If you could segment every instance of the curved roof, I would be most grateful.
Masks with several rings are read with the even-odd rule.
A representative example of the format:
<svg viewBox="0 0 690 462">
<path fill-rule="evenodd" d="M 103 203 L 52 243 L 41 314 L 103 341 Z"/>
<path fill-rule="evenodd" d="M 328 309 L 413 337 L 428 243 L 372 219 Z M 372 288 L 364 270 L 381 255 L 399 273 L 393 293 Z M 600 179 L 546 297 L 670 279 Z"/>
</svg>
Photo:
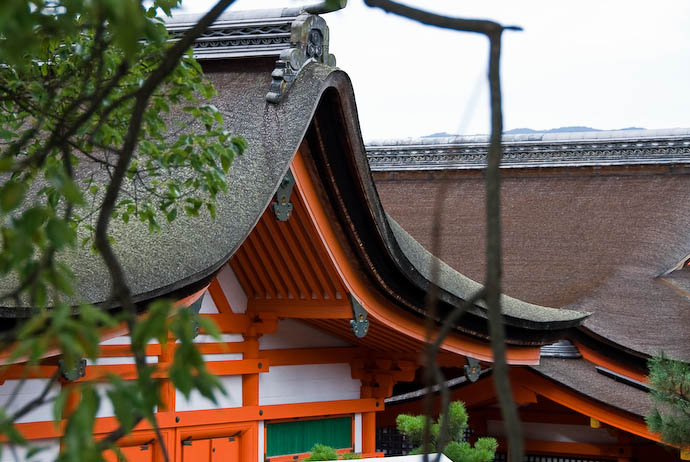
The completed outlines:
<svg viewBox="0 0 690 462">
<path fill-rule="evenodd" d="M 377 289 L 397 305 L 411 310 L 418 316 L 425 316 L 426 293 L 432 287 L 427 266 L 432 256 L 396 224 L 389 224 L 373 184 L 361 139 L 351 83 L 343 71 L 313 62 L 304 66 L 282 102 L 276 105 L 267 103 L 265 96 L 271 80 L 272 60 L 263 58 L 212 62 L 206 65 L 207 74 L 219 91 L 213 102 L 224 115 L 227 131 L 246 137 L 249 147 L 245 154 L 234 162 L 229 172 L 229 191 L 218 197 L 216 220 L 206 215 L 199 218 L 182 217 L 164 226 L 160 233 L 152 234 L 144 223 L 114 221 L 110 231 L 115 239 L 114 248 L 122 263 L 136 302 L 140 302 L 168 294 L 183 294 L 210 277 L 227 261 L 249 234 L 271 201 L 303 139 L 313 146 L 329 146 L 317 161 L 331 163 L 318 175 L 325 186 L 339 184 L 330 201 L 357 258 Z M 552 338 L 564 329 L 580 324 L 587 313 L 556 310 L 504 298 L 509 340 L 534 346 Z M 102 303 L 109 297 L 108 274 L 99 257 L 86 249 L 76 249 L 63 256 L 63 261 L 74 269 L 78 282 L 78 296 L 92 303 Z M 480 286 L 444 265 L 439 285 L 441 289 L 442 315 Z M 466 332 L 486 337 L 486 312 L 479 304 L 460 323 Z M 30 308 L 4 307 L 3 316 L 18 317 L 29 315 Z M 0 284 L 0 291 L 12 282 L 4 279 Z M 313 118 L 324 107 L 323 117 Z M 335 162 L 345 162 L 340 169 Z M 180 115 L 173 121 L 183 121 Z"/>
<path fill-rule="evenodd" d="M 115 239 L 114 248 L 126 272 L 127 279 L 137 302 L 173 292 L 209 276 L 225 263 L 247 236 L 271 200 L 290 163 L 309 124 L 320 95 L 329 85 L 329 77 L 333 70 L 322 66 L 308 66 L 298 77 L 285 104 L 273 105 L 266 103 L 265 96 L 270 84 L 274 60 L 255 60 L 248 63 L 226 63 L 220 71 L 206 74 L 216 87 L 219 94 L 212 101 L 224 115 L 227 131 L 245 137 L 249 146 L 244 155 L 236 159 L 230 168 L 227 193 L 219 195 L 217 201 L 217 216 L 215 220 L 204 214 L 198 218 L 180 216 L 174 222 L 163 224 L 161 233 L 150 233 L 147 224 L 134 220 L 126 224 L 119 220 L 112 220 L 110 233 Z M 77 295 L 83 300 L 93 303 L 105 302 L 109 296 L 108 273 L 100 258 L 87 248 L 78 248 L 66 253 L 61 259 L 74 270 L 78 282 Z M 7 317 L 30 315 L 30 310 L 6 306 L 0 313 Z M 7 278 L 0 280 L 0 294 L 8 291 L 14 281 Z"/>
</svg>

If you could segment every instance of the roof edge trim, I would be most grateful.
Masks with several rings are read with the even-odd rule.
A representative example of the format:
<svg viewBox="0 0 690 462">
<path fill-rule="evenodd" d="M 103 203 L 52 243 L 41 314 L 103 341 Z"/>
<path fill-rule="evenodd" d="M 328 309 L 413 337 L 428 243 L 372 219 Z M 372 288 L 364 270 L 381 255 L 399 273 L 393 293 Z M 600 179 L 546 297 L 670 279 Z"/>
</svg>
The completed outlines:
<svg viewBox="0 0 690 462">
<path fill-rule="evenodd" d="M 297 192 L 301 197 L 320 237 L 326 248 L 345 286 L 356 299 L 366 308 L 370 315 L 384 324 L 422 342 L 426 342 L 426 334 L 423 326 L 417 320 L 391 309 L 360 280 L 360 276 L 348 258 L 329 221 L 326 213 L 318 199 L 318 195 L 312 183 L 302 155 L 299 151 L 293 160 L 292 169 L 297 186 Z M 445 351 L 466 356 L 471 356 L 480 360 L 492 362 L 493 357 L 489 343 L 457 334 L 451 334 L 442 347 Z M 508 346 L 506 356 L 509 364 L 537 365 L 539 361 L 540 347 Z"/>
</svg>

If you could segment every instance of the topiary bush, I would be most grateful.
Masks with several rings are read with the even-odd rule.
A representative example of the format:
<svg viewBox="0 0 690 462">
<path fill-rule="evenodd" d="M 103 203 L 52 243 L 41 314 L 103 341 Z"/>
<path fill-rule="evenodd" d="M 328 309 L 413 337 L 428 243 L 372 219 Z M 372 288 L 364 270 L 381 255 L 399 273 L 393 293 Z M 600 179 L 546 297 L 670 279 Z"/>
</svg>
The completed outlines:
<svg viewBox="0 0 690 462">
<path fill-rule="evenodd" d="M 429 420 L 430 434 L 427 448 L 422 448 L 424 436 L 424 427 L 428 417 L 424 416 L 413 416 L 405 414 L 398 415 L 396 422 L 398 430 L 406 436 L 411 444 L 418 446 L 411 454 L 416 454 L 436 452 L 442 452 L 454 462 L 492 462 L 497 448 L 497 441 L 493 438 L 479 438 L 474 447 L 467 442 L 463 441 L 464 432 L 467 427 L 468 418 L 464 403 L 456 401 L 450 404 L 448 411 L 448 432 L 449 442 L 445 448 L 440 448 L 437 443 L 440 430 L 440 425 L 443 415 L 435 422 Z"/>
<path fill-rule="evenodd" d="M 335 449 L 329 446 L 320 444 L 315 444 L 310 451 L 310 456 L 303 461 L 322 461 L 345 460 L 361 459 L 361 455 L 351 452 L 338 455 Z"/>
</svg>

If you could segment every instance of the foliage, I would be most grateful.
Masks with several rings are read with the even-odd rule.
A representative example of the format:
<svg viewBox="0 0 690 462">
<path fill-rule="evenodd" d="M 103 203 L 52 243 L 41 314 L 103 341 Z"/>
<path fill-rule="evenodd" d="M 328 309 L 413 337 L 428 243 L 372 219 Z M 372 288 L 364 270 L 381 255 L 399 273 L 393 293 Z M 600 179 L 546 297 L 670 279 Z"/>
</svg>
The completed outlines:
<svg viewBox="0 0 690 462">
<path fill-rule="evenodd" d="M 645 418 L 650 430 L 661 434 L 664 441 L 673 444 L 685 447 L 690 445 L 690 364 L 684 362 L 671 360 L 662 352 L 657 356 L 652 358 L 648 361 L 650 393 L 655 405 L 654 410 Z"/>
<path fill-rule="evenodd" d="M 354 460 L 361 459 L 361 455 L 357 453 L 352 452 L 348 452 L 348 453 L 341 454 L 341 460 Z"/>
<path fill-rule="evenodd" d="M 216 92 L 193 57 L 171 44 L 159 13 L 169 14 L 180 0 L 155 0 L 144 5 L 141 0 L 5 0 L 0 3 L 0 231 L 0 278 L 17 283 L 9 292 L 0 294 L 2 306 L 31 305 L 34 314 L 28 321 L 2 334 L 0 350 L 10 350 L 9 361 L 24 362 L 27 370 L 58 351 L 67 370 L 74 368 L 81 358 L 97 359 L 102 330 L 123 324 L 128 328 L 137 370 L 136 380 L 128 381 L 109 375 L 107 397 L 100 396 L 91 382 L 62 388 L 57 397 L 52 391 L 58 377 L 54 376 L 42 394 L 21 409 L 0 409 L 0 436 L 16 444 L 26 444 L 13 423 L 37 406 L 53 400 L 55 420 L 67 417 L 61 460 L 101 461 L 101 453 L 145 418 L 156 428 L 154 409 L 161 405 L 156 364 L 146 364 L 145 346 L 152 340 L 175 349 L 169 375 L 174 386 L 188 396 L 194 389 L 213 401 L 222 389 L 218 380 L 206 370 L 202 357 L 193 342 L 193 313 L 161 299 L 147 307 L 148 316 L 140 321 L 119 264 L 110 247 L 113 239 L 108 233 L 110 220 L 141 220 L 151 232 L 159 232 L 165 222 L 176 220 L 178 214 L 215 216 L 215 198 L 227 188 L 227 172 L 234 158 L 246 150 L 246 141 L 225 131 L 221 112 L 207 101 Z M 100 253 L 111 276 L 111 300 L 102 309 L 82 302 L 71 267 L 64 263 L 64 255 L 81 247 Z M 95 416 L 102 399 L 111 400 L 120 427 L 100 442 L 93 439 Z M 76 391 L 82 398 L 69 416 L 63 415 L 69 394 Z M 208 334 L 218 335 L 214 326 L 197 318 Z M 172 121 L 181 112 L 185 120 Z"/>
<path fill-rule="evenodd" d="M 303 460 L 308 461 L 322 461 L 345 460 L 350 460 L 361 459 L 361 455 L 356 453 L 351 452 L 338 455 L 335 449 L 329 446 L 317 443 L 311 448 L 309 457 Z"/>
<path fill-rule="evenodd" d="M 497 441 L 492 438 L 479 438 L 473 447 L 467 442 L 463 441 L 464 432 L 468 424 L 468 417 L 464 404 L 460 401 L 454 401 L 449 405 L 448 414 L 448 437 L 449 443 L 443 448 L 438 446 L 440 427 L 443 415 L 435 423 L 425 416 L 413 416 L 406 414 L 397 415 L 396 422 L 398 430 L 406 436 L 411 444 L 418 447 L 410 453 L 417 454 L 441 451 L 449 458 L 455 462 L 492 462 L 497 448 Z M 423 450 L 425 424 L 429 424 L 429 438 L 427 450 Z"/>
<path fill-rule="evenodd" d="M 310 456 L 304 460 L 307 461 L 330 461 L 338 459 L 338 455 L 335 449 L 329 446 L 316 443 L 310 451 Z"/>
</svg>

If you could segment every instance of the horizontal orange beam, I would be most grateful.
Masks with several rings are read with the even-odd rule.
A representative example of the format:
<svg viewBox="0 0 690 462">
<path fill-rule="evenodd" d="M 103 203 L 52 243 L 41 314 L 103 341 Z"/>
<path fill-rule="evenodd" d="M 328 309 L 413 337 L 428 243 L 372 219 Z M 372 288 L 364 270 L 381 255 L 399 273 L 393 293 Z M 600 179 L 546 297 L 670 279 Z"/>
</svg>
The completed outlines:
<svg viewBox="0 0 690 462">
<path fill-rule="evenodd" d="M 209 361 L 205 363 L 208 371 L 216 375 L 236 375 L 261 373 L 269 371 L 269 360 L 255 359 L 244 359 L 242 360 L 218 361 Z M 79 382 L 103 380 L 109 374 L 114 374 L 126 380 L 136 378 L 136 366 L 133 364 L 124 364 L 122 365 L 101 365 L 87 366 L 85 376 L 77 380 Z M 168 378 L 169 363 L 158 363 L 159 368 L 152 376 L 158 378 Z"/>
<path fill-rule="evenodd" d="M 125 357 L 132 355 L 131 345 L 101 345 L 99 357 Z M 146 356 L 157 356 L 161 355 L 162 350 L 161 345 L 157 344 L 149 344 L 146 348 Z"/>
<path fill-rule="evenodd" d="M 573 341 L 576 346 L 584 358 L 595 364 L 632 379 L 645 383 L 647 383 L 647 378 L 645 374 L 637 370 L 622 364 L 607 357 L 600 352 L 586 346 L 579 342 Z"/>
<path fill-rule="evenodd" d="M 203 426 L 262 420 L 313 417 L 340 414 L 348 414 L 379 411 L 384 409 L 383 400 L 370 399 L 361 399 L 261 406 L 251 406 L 210 410 L 175 412 L 160 412 L 156 414 L 158 424 L 161 429 Z M 65 421 L 54 422 L 50 421 L 21 423 L 15 427 L 28 439 L 56 438 L 62 436 L 64 432 Z M 116 418 L 112 417 L 96 418 L 93 434 L 102 434 L 111 432 L 119 426 Z M 142 421 L 134 430 L 152 430 L 148 421 Z M 0 436 L 0 441 L 6 441 L 4 437 Z"/>
<path fill-rule="evenodd" d="M 357 356 L 362 354 L 363 350 L 356 347 L 332 347 L 334 348 L 292 349 L 260 350 L 259 355 L 269 360 L 272 366 L 316 364 L 348 363 Z"/>
<path fill-rule="evenodd" d="M 618 445 L 555 441 L 533 440 L 524 440 L 524 446 L 525 452 L 553 455 L 600 457 L 610 457 L 614 458 L 623 457 L 629 457 L 633 454 L 630 447 Z M 498 439 L 499 445 L 499 450 L 504 450 L 507 448 L 505 439 Z"/>
<path fill-rule="evenodd" d="M 126 335 L 128 331 L 125 323 L 123 322 L 118 327 L 106 330 L 101 336 L 101 341 L 109 340 L 109 339 Z M 202 296 L 206 291 L 208 286 L 207 286 L 190 295 L 175 302 L 175 306 L 188 306 L 192 304 Z M 27 359 L 25 356 L 14 359 L 10 361 L 9 359 L 13 351 L 13 347 L 7 348 L 7 350 L 0 352 L 0 365 L 11 363 L 16 364 L 25 362 Z M 41 358 L 46 358 L 60 355 L 60 350 L 56 347 L 50 348 L 42 354 Z M 141 318 L 145 318 L 147 314 L 143 314 L 138 317 Z"/>
<path fill-rule="evenodd" d="M 537 394 L 580 413 L 598 420 L 609 425 L 650 440 L 661 442 L 661 435 L 649 431 L 643 419 L 593 400 L 524 368 L 514 368 L 510 371 L 511 383 L 518 383 L 524 387 L 533 391 Z"/>
<path fill-rule="evenodd" d="M 24 378 L 29 379 L 50 378 L 54 375 L 58 368 L 57 366 L 49 365 L 43 365 L 29 366 L 21 364 L 7 366 L 0 374 L 0 384 L 7 380 L 16 380 Z"/>
<path fill-rule="evenodd" d="M 286 299 L 276 300 L 252 299 L 248 301 L 248 310 L 254 312 L 259 313 L 270 312 L 282 318 L 323 319 L 349 319 L 353 316 L 351 306 L 349 300 L 318 300 Z"/>
<path fill-rule="evenodd" d="M 346 288 L 360 302 L 370 315 L 388 327 L 404 334 L 417 341 L 426 342 L 427 337 L 424 324 L 420 319 L 405 312 L 372 290 L 369 284 L 364 281 L 359 270 L 350 259 L 352 255 L 346 252 L 333 226 L 313 183 L 301 151 L 298 151 L 291 165 L 291 169 L 295 178 L 297 194 L 301 199 L 325 247 L 330 251 L 329 256 L 341 277 Z M 493 357 L 489 343 L 457 333 L 452 333 L 442 345 L 442 350 L 491 362 Z M 515 364 L 535 365 L 539 363 L 540 347 L 524 347 L 508 346 L 506 353 L 508 363 Z"/>
</svg>

